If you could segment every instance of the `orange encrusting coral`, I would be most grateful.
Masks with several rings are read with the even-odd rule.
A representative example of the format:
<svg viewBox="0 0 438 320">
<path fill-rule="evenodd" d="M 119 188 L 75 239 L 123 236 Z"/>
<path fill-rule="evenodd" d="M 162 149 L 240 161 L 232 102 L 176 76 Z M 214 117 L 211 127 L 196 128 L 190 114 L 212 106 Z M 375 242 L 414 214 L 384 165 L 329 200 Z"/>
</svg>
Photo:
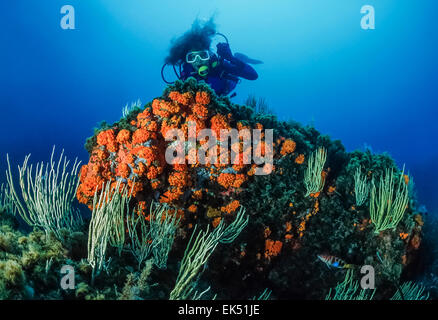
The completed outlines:
<svg viewBox="0 0 438 320">
<path fill-rule="evenodd" d="M 270 144 L 265 141 L 264 132 L 260 133 L 261 138 L 257 144 L 247 146 L 244 142 L 246 138 L 251 138 L 251 129 L 263 130 L 264 126 L 260 123 L 249 124 L 242 121 L 234 121 L 232 113 L 222 114 L 213 108 L 217 103 L 211 91 L 205 90 L 181 92 L 176 89 L 159 98 L 155 99 L 127 121 L 120 127 L 120 123 L 104 129 L 96 134 L 95 144 L 91 151 L 89 162 L 80 169 L 80 182 L 77 192 L 77 199 L 91 209 L 95 192 L 100 192 L 106 182 L 114 184 L 121 181 L 121 188 L 126 187 L 132 191 L 132 201 L 157 200 L 187 211 L 193 219 L 207 207 L 203 202 L 208 200 L 208 193 L 218 194 L 218 202 L 216 206 L 219 216 L 211 217 L 216 225 L 220 216 L 235 213 L 241 203 L 236 199 L 238 194 L 243 191 L 249 179 L 253 178 L 257 169 L 262 169 L 265 174 L 270 174 L 276 167 L 269 163 L 262 167 L 250 162 L 254 151 L 262 156 L 272 153 L 276 159 L 294 152 L 296 148 L 295 141 L 281 137 L 278 143 Z M 213 162 L 209 160 L 205 163 L 199 161 L 199 154 L 206 151 L 207 139 L 201 139 L 194 144 L 194 150 L 187 151 L 187 145 L 174 143 L 176 136 L 169 140 L 167 136 L 174 129 L 178 129 L 186 141 L 193 133 L 198 134 L 204 128 L 210 128 L 216 137 L 217 160 Z M 229 130 L 237 127 L 240 139 L 232 142 L 230 148 L 224 146 L 221 135 L 223 130 Z M 169 163 L 165 160 L 169 145 L 176 146 L 174 150 L 184 152 L 183 163 Z M 192 130 L 194 123 L 197 131 Z M 229 160 L 222 163 L 221 159 Z"/>
<path fill-rule="evenodd" d="M 295 160 L 295 163 L 299 164 L 303 164 L 305 160 L 305 158 L 303 154 L 301 154 L 297 156 Z"/>
<path fill-rule="evenodd" d="M 212 224 L 213 228 L 216 228 L 220 223 L 222 218 L 220 217 L 216 217 L 218 218 L 213 219 Z"/>
<path fill-rule="evenodd" d="M 196 103 L 197 103 L 201 104 L 206 105 L 210 104 L 211 98 L 210 100 L 210 96 L 207 92 L 203 91 L 198 91 L 196 94 Z"/>
<path fill-rule="evenodd" d="M 193 204 L 189 206 L 188 209 L 189 212 L 194 213 L 197 211 L 197 206 Z"/>
<path fill-rule="evenodd" d="M 336 187 L 334 186 L 329 186 L 328 190 L 328 194 L 332 194 L 336 191 Z"/>
<path fill-rule="evenodd" d="M 400 233 L 399 235 L 402 240 L 404 240 L 410 235 L 407 233 Z"/>
<path fill-rule="evenodd" d="M 221 207 L 221 211 L 224 212 L 228 214 L 235 212 L 239 207 L 240 206 L 240 202 L 237 200 L 233 200 L 232 202 L 225 206 Z"/>
<path fill-rule="evenodd" d="M 265 249 L 264 254 L 265 258 L 269 260 L 273 257 L 275 257 L 279 255 L 281 251 L 283 244 L 281 241 L 275 241 L 270 239 L 266 239 L 265 242 Z"/>
<path fill-rule="evenodd" d="M 280 151 L 280 154 L 283 155 L 283 156 L 294 152 L 296 147 L 296 143 L 292 140 L 290 139 L 286 139 L 284 142 Z"/>
</svg>

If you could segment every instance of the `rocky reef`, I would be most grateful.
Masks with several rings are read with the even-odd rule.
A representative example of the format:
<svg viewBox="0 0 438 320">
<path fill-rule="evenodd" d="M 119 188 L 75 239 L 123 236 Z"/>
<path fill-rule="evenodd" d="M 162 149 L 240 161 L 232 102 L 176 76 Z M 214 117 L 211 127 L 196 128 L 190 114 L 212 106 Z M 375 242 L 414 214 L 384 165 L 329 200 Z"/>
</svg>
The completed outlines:
<svg viewBox="0 0 438 320">
<path fill-rule="evenodd" d="M 347 152 L 341 142 L 320 133 L 314 128 L 290 121 L 280 121 L 274 115 L 259 111 L 255 101 L 246 105 L 233 104 L 228 98 L 219 97 L 206 85 L 191 79 L 167 87 L 162 95 L 144 106 L 130 109 L 119 122 L 111 124 L 103 123 L 87 141 L 85 146 L 90 155 L 89 162 L 82 166 L 76 195 L 78 201 L 92 210 L 96 208 L 95 195 L 102 192 L 106 183 L 119 190 L 120 185 L 130 192 L 127 210 L 149 222 L 152 202 L 167 205 L 170 213 L 179 219 L 165 268 L 156 268 L 150 254 L 140 268 L 129 250 L 123 250 L 130 242 L 128 233 L 120 248 L 109 246 L 105 257 L 111 257 L 111 263 L 94 280 L 92 268 L 87 261 L 87 223 L 79 230 L 65 230 L 57 237 L 37 229 L 29 233 L 18 231 L 19 219 L 4 209 L 0 216 L 0 299 L 168 299 L 177 279 L 181 261 L 195 228 L 202 230 L 219 228 L 235 221 L 240 207 L 244 209 L 248 221 L 233 241 L 218 244 L 196 279 L 196 288 L 201 291 L 211 288 L 202 298 L 231 299 L 250 299 L 269 289 L 271 299 L 322 299 L 345 278 L 347 269 L 352 270 L 359 281 L 361 266 L 373 266 L 375 273 L 375 299 L 391 299 L 405 280 L 413 280 L 421 271 L 424 214 L 419 212 L 412 181 L 388 154 L 373 154 L 370 150 Z M 384 179 L 395 188 L 388 202 L 397 203 L 397 191 L 406 190 L 406 203 L 401 202 L 400 216 L 389 216 L 385 224 L 370 216 L 373 209 L 383 187 Z M 190 129 L 197 138 L 193 143 L 195 154 L 214 150 L 218 158 L 231 159 L 231 149 L 237 157 L 234 162 L 201 161 L 192 155 L 186 144 L 178 144 L 178 137 L 165 138 L 176 129 L 183 134 L 182 140 L 190 141 Z M 61 265 L 74 266 L 76 285 L 75 290 L 62 290 L 59 286 Z M 221 139 L 220 131 L 237 129 L 243 139 L 248 132 L 260 132 L 259 139 L 247 146 L 242 140 L 228 142 L 230 138 Z M 183 152 L 183 162 L 168 163 L 165 152 L 175 145 L 174 153 Z M 204 128 L 216 133 L 217 141 L 211 145 L 211 137 L 201 136 Z M 264 162 L 257 163 L 246 161 L 257 152 Z M 341 261 L 341 265 L 332 265 L 329 261 Z"/>
</svg>

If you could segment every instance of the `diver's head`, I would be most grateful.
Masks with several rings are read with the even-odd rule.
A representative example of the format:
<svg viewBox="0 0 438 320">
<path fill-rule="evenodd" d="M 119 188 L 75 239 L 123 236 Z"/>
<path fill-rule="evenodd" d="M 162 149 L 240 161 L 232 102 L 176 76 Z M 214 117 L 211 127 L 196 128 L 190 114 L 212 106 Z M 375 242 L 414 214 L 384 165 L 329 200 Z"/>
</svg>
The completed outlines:
<svg viewBox="0 0 438 320">
<path fill-rule="evenodd" d="M 173 65 L 177 65 L 186 62 L 187 54 L 192 51 L 207 51 L 211 55 L 209 51 L 212 41 L 212 39 L 216 33 L 216 26 L 214 22 L 214 17 L 211 17 L 208 21 L 203 21 L 196 19 L 192 26 L 192 28 L 179 37 L 173 40 L 169 53 L 165 60 L 166 63 Z M 201 64 L 198 61 L 196 65 Z"/>
<path fill-rule="evenodd" d="M 186 63 L 188 63 L 192 65 L 193 69 L 197 72 L 199 76 L 203 77 L 207 77 L 210 67 L 211 58 L 211 54 L 209 50 L 191 50 L 187 52 L 186 57 Z"/>
</svg>

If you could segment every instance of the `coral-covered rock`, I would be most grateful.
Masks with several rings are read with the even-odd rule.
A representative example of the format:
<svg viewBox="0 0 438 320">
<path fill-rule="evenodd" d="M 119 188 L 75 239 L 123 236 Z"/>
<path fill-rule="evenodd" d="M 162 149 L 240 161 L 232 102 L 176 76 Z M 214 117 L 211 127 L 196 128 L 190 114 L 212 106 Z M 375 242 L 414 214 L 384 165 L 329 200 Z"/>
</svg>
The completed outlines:
<svg viewBox="0 0 438 320">
<path fill-rule="evenodd" d="M 80 184 L 77 194 L 78 200 L 91 208 L 95 191 L 101 189 L 104 182 L 121 183 L 133 189 L 132 207 L 141 206 L 144 211 L 153 199 L 173 205 L 184 217 L 169 260 L 169 269 L 175 268 L 182 255 L 193 225 L 216 227 L 222 219 L 231 222 L 238 207 L 244 205 L 249 215 L 249 224 L 232 244 L 218 247 L 209 262 L 209 268 L 204 271 L 203 278 L 221 298 L 249 298 L 269 287 L 276 298 L 323 298 L 331 287 L 343 279 L 346 270 L 329 268 L 316 257 L 323 254 L 339 257 L 358 270 L 365 264 L 372 265 L 376 271 L 376 287 L 385 284 L 386 289 L 376 293 L 376 297 L 388 297 L 402 276 L 402 272 L 411 264 L 421 243 L 421 220 L 418 216 L 415 202 L 411 202 L 397 228 L 375 235 L 367 202 L 360 206 L 356 205 L 354 191 L 354 171 L 360 167 L 369 180 L 380 178 L 387 168 L 395 169 L 396 176 L 402 174 L 388 155 L 375 155 L 368 151 L 346 152 L 340 141 L 334 141 L 310 127 L 305 127 L 293 122 L 280 122 L 272 115 L 257 113 L 250 107 L 233 104 L 228 98 L 218 98 L 208 86 L 190 79 L 168 87 L 163 94 L 141 109 L 136 109 L 118 122 L 111 125 L 105 124 L 86 143 L 91 159 L 81 168 Z M 327 151 L 327 160 L 323 169 L 324 189 L 307 197 L 303 180 L 309 156 L 321 147 Z M 249 146 L 240 141 L 225 149 L 220 134 L 223 129 L 236 129 L 243 136 L 251 129 L 261 130 L 260 141 Z M 179 144 L 165 135 L 178 128 L 187 142 L 193 133 L 202 134 L 202 129 L 210 129 L 216 134 L 217 142 L 201 137 L 193 144 Z M 230 158 L 232 149 L 237 156 L 236 163 L 213 161 L 200 162 L 189 150 L 204 154 L 207 149 L 216 151 L 218 157 Z M 245 161 L 259 149 L 262 156 L 272 151 L 273 164 L 257 164 Z M 168 163 L 165 152 L 170 149 L 184 154 L 182 163 Z M 271 145 L 266 132 L 267 128 L 273 130 Z M 260 168 L 265 174 L 254 174 Z M 197 128 L 191 132 L 192 124 Z"/>
</svg>

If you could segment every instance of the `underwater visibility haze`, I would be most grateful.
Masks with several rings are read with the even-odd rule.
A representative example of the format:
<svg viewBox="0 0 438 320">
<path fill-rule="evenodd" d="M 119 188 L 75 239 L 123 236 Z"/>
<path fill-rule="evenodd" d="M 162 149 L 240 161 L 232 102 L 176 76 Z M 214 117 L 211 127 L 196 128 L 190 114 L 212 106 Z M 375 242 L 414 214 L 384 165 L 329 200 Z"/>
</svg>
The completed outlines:
<svg viewBox="0 0 438 320">
<path fill-rule="evenodd" d="M 438 100 L 438 47 L 436 11 L 438 4 L 433 1 L 357 0 L 199 1 L 81 0 L 41 2 L 18 0 L 0 3 L 0 103 L 2 110 L 0 121 L 0 299 L 175 300 L 269 300 L 413 300 L 438 299 L 437 195 L 438 129 L 436 125 Z"/>
</svg>

